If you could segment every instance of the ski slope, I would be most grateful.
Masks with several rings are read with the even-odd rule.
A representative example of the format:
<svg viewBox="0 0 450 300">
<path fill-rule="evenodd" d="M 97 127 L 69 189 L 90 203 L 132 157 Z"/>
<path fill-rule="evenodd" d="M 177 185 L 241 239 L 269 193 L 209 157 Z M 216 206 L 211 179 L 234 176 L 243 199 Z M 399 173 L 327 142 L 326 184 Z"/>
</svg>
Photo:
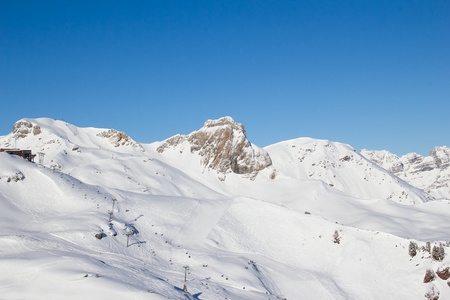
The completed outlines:
<svg viewBox="0 0 450 300">
<path fill-rule="evenodd" d="M 82 128 L 63 122 L 44 118 L 21 120 L 32 125 L 20 125 L 23 137 L 15 139 L 14 132 L 0 138 L 0 147 L 16 147 L 45 153 L 43 164 L 31 163 L 16 156 L 0 153 L 0 269 L 0 298 L 12 299 L 242 299 L 422 299 L 431 289 L 443 299 L 450 298 L 448 282 L 438 277 L 428 284 L 423 282 L 426 271 L 445 268 L 450 262 L 447 254 L 442 262 L 434 260 L 429 252 L 419 248 L 442 244 L 448 254 L 450 201 L 436 200 L 362 157 L 348 145 L 305 138 L 280 143 L 265 148 L 273 164 L 255 174 L 222 173 L 204 165 L 198 153 L 189 151 L 189 145 L 184 143 L 160 153 L 157 149 L 163 143 L 140 144 L 116 131 L 106 129 Z M 411 240 L 419 245 L 418 255 L 411 257 L 407 252 Z M 33 126 L 39 126 L 40 134 L 33 134 Z M 184 266 L 189 266 L 186 283 Z M 188 292 L 182 292 L 185 284 Z"/>
</svg>

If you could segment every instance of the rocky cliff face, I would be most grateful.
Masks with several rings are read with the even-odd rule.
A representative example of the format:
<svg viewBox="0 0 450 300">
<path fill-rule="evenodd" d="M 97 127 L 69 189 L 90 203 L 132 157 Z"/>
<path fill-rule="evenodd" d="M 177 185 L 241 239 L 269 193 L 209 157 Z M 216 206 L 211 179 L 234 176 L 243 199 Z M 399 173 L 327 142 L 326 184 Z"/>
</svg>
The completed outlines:
<svg viewBox="0 0 450 300">
<path fill-rule="evenodd" d="M 15 123 L 13 126 L 12 134 L 15 139 L 24 138 L 29 134 L 38 135 L 41 133 L 40 127 L 38 125 L 34 125 L 27 121 L 23 120 Z"/>
<path fill-rule="evenodd" d="M 114 129 L 108 129 L 97 134 L 97 136 L 108 139 L 114 146 L 114 147 L 127 146 L 131 146 L 138 147 L 139 145 L 125 133 L 124 132 L 120 132 Z"/>
<path fill-rule="evenodd" d="M 450 199 L 450 149 L 445 146 L 441 147 L 436 147 L 430 151 L 429 156 L 425 157 L 415 153 L 410 153 L 400 157 L 387 151 L 376 151 L 362 150 L 361 154 L 375 163 L 414 186 L 428 192 L 437 199 L 442 198 Z"/>
<path fill-rule="evenodd" d="M 252 144 L 247 140 L 245 130 L 243 125 L 235 122 L 231 117 L 224 117 L 217 120 L 210 120 L 206 121 L 201 129 L 188 135 L 178 135 L 168 139 L 162 145 L 158 147 L 157 151 L 162 153 L 171 148 L 176 148 L 185 143 L 188 143 L 190 152 L 196 153 L 202 157 L 201 161 L 204 166 L 222 173 L 233 172 L 239 174 L 246 174 L 260 171 L 272 164 L 270 157 L 266 151 Z"/>
<path fill-rule="evenodd" d="M 439 168 L 442 169 L 448 168 L 450 165 L 450 148 L 449 148 L 445 146 L 443 147 L 436 147 L 432 150 L 431 150 L 429 154 L 434 160 L 435 165 Z"/>
</svg>

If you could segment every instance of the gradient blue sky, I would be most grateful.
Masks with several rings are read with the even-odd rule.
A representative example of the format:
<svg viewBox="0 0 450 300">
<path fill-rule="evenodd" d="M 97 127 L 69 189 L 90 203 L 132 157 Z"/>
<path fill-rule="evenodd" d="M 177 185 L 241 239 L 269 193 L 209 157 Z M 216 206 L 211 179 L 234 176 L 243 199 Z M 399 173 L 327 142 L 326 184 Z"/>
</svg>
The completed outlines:
<svg viewBox="0 0 450 300">
<path fill-rule="evenodd" d="M 186 134 L 200 128 L 205 120 L 228 116 L 245 125 L 249 141 L 262 147 L 285 140 L 305 136 L 347 143 L 358 149 L 385 149 L 399 155 L 414 152 L 426 155 L 435 146 L 450 145 L 450 1 L 148 1 L 5 1 L 0 1 L 0 135 L 8 135 L 14 122 L 25 117 L 47 117 L 64 120 L 80 127 L 114 128 L 125 132 L 139 142 L 151 142 L 165 139 L 177 133 Z"/>
</svg>

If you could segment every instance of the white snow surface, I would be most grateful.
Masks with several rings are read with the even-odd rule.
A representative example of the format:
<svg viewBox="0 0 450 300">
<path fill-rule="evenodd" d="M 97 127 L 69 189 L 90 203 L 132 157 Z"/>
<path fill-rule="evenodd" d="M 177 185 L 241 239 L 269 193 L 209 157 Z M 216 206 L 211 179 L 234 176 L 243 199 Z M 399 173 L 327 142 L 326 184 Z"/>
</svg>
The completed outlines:
<svg viewBox="0 0 450 300">
<path fill-rule="evenodd" d="M 440 293 L 440 299 L 450 299 L 450 286 L 438 277 L 430 283 L 423 283 L 426 270 L 436 271 L 450 264 L 447 254 L 443 261 L 432 260 L 430 253 L 422 249 L 429 241 L 432 247 L 441 243 L 448 254 L 450 237 L 450 202 L 433 198 L 366 159 L 346 144 L 303 138 L 280 143 L 264 148 L 274 164 L 251 176 L 229 173 L 219 178 L 216 170 L 205 169 L 198 155 L 189 151 L 169 151 L 160 153 L 156 150 L 162 143 L 144 144 L 112 135 L 102 136 L 108 129 L 80 128 L 65 122 L 42 118 L 21 120 L 40 127 L 40 134 L 31 131 L 16 139 L 12 133 L 0 138 L 0 148 L 14 147 L 45 153 L 43 164 L 31 163 L 19 157 L 0 152 L 0 281 L 0 299 L 423 299 L 430 289 Z M 417 242 L 419 249 L 413 258 L 407 253 L 410 241 Z M 189 266 L 186 283 L 184 266 Z M 336 231 L 340 243 L 334 243 Z M 189 292 L 182 292 L 184 284 Z"/>
</svg>

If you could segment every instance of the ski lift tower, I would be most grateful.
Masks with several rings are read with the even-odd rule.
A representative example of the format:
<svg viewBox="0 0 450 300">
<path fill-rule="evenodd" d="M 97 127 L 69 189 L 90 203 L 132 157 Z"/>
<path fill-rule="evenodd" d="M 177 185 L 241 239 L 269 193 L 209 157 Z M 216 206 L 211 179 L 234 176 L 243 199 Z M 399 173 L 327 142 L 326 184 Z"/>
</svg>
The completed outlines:
<svg viewBox="0 0 450 300">
<path fill-rule="evenodd" d="M 189 270 L 189 266 L 187 265 L 184 266 L 185 270 L 185 275 L 184 282 L 186 282 L 187 278 L 187 274 Z"/>
<path fill-rule="evenodd" d="M 39 164 L 42 165 L 43 165 L 44 161 L 44 157 L 45 153 L 43 152 L 38 152 L 39 158 Z"/>
</svg>

